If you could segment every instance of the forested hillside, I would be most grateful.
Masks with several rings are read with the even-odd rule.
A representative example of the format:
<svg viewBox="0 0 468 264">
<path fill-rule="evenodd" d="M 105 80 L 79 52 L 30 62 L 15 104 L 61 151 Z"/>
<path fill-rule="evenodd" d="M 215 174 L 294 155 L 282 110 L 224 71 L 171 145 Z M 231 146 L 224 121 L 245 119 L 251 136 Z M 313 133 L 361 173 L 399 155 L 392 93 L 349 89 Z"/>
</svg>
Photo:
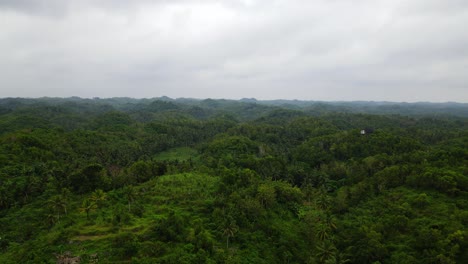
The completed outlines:
<svg viewBox="0 0 468 264">
<path fill-rule="evenodd" d="M 169 98 L 145 99 L 113 98 L 109 99 L 53 98 L 32 99 L 0 98 L 0 263 L 111 263 L 468 263 L 468 106 L 464 104 L 325 103 L 292 101 L 220 100 L 173 99 Z"/>
</svg>

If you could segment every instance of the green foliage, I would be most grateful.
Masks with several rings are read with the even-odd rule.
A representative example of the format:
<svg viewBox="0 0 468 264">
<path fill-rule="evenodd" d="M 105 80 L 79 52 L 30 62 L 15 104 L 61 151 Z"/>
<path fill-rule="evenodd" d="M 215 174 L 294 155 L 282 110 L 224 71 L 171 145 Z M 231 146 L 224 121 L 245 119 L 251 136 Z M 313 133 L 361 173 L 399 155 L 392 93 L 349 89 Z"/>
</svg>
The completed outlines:
<svg viewBox="0 0 468 264">
<path fill-rule="evenodd" d="M 80 208 L 79 207 L 80 212 L 82 212 L 86 213 L 86 217 L 89 221 L 89 216 L 90 212 L 94 211 L 97 207 L 96 203 L 93 201 L 89 199 L 84 199 Z"/>
<path fill-rule="evenodd" d="M 438 109 L 425 105 L 375 105 L 371 103 L 344 103 L 336 104 L 280 101 L 262 102 L 247 100 L 142 99 L 118 98 L 106 99 L 0 99 L 0 263 L 54 263 L 60 258 L 80 258 L 83 263 L 240 263 L 466 263 L 468 259 L 468 191 L 468 123 L 464 106 L 438 105 Z M 412 116 L 378 115 L 374 113 L 411 113 Z M 361 136 L 360 129 L 371 128 L 367 134 Z M 435 112 L 453 115 L 434 116 Z"/>
</svg>

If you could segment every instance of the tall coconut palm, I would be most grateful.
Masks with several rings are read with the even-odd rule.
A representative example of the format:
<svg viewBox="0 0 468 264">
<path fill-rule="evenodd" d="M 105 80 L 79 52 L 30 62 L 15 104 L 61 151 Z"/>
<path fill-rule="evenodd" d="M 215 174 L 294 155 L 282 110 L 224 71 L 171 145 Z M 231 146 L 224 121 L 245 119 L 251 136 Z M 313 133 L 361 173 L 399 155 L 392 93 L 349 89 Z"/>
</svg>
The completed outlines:
<svg viewBox="0 0 468 264">
<path fill-rule="evenodd" d="M 331 200 L 329 196 L 324 192 L 321 191 L 317 193 L 317 197 L 315 201 L 315 204 L 318 209 L 326 211 L 330 208 L 331 204 Z"/>
<path fill-rule="evenodd" d="M 99 189 L 93 192 L 90 199 L 92 201 L 96 204 L 97 208 L 102 208 L 104 201 L 108 200 L 107 199 L 107 195 L 103 190 Z"/>
<path fill-rule="evenodd" d="M 335 246 L 331 241 L 327 240 L 319 244 L 316 248 L 317 250 L 316 257 L 319 263 L 331 263 L 336 262 L 336 252 L 337 250 Z"/>
<path fill-rule="evenodd" d="M 331 232 L 330 227 L 325 224 L 320 224 L 318 225 L 317 225 L 315 230 L 316 236 L 320 241 L 323 241 L 329 239 L 331 235 Z"/>
<path fill-rule="evenodd" d="M 57 220 L 58 221 L 59 221 L 61 216 L 61 212 L 67 213 L 67 203 L 60 195 L 56 195 L 52 197 L 47 201 L 47 202 L 50 209 L 56 214 Z"/>
<path fill-rule="evenodd" d="M 89 219 L 89 214 L 92 210 L 96 209 L 96 204 L 92 201 L 89 199 L 85 199 L 85 201 L 84 199 L 80 208 L 79 207 L 80 212 L 86 212 L 87 218 L 88 221 Z"/>
<path fill-rule="evenodd" d="M 131 204 L 136 198 L 137 194 L 135 188 L 131 185 L 127 186 L 126 186 L 123 188 L 124 194 L 127 200 L 128 204 L 128 209 L 130 213 L 131 210 Z"/>
<path fill-rule="evenodd" d="M 236 225 L 235 221 L 230 221 L 226 223 L 226 224 L 223 228 L 223 235 L 227 236 L 226 237 L 226 247 L 228 250 L 229 246 L 229 239 L 230 237 L 234 237 L 238 230 L 238 226 Z"/>
<path fill-rule="evenodd" d="M 332 214 L 328 213 L 327 213 L 323 222 L 326 226 L 327 226 L 332 230 L 336 230 L 337 228 L 335 219 Z"/>
</svg>

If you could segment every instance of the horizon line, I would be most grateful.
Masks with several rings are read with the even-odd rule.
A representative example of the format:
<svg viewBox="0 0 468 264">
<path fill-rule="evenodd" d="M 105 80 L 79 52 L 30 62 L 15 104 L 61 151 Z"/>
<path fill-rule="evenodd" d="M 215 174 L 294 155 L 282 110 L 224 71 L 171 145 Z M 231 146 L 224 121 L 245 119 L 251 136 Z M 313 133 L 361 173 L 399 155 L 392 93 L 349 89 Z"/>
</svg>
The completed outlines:
<svg viewBox="0 0 468 264">
<path fill-rule="evenodd" d="M 74 99 L 72 98 L 80 99 L 97 100 L 120 99 L 147 100 L 159 100 L 163 99 L 170 100 L 197 100 L 201 101 L 206 100 L 216 100 L 239 101 L 262 102 L 286 101 L 297 102 L 304 102 L 327 103 L 385 103 L 408 104 L 420 104 L 424 103 L 437 104 L 468 104 L 468 102 L 454 101 L 400 101 L 378 100 L 324 100 L 302 99 L 286 99 L 282 98 L 274 99 L 258 99 L 254 97 L 230 98 L 213 98 L 209 97 L 205 98 L 187 97 L 172 97 L 163 95 L 158 97 L 139 97 L 123 96 L 105 97 L 95 96 L 91 97 L 73 96 L 62 97 L 60 96 L 52 96 L 30 97 L 12 96 L 0 97 L 0 100 L 9 99 Z"/>
</svg>

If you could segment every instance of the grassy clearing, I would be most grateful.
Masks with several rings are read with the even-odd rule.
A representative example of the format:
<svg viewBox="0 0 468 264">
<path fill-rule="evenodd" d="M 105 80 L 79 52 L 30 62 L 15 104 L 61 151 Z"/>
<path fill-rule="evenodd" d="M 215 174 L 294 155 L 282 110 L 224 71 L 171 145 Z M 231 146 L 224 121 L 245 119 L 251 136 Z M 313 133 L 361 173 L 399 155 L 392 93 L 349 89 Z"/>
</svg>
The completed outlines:
<svg viewBox="0 0 468 264">
<path fill-rule="evenodd" d="M 172 160 L 180 160 L 178 161 L 193 159 L 193 160 L 197 158 L 198 154 L 197 150 L 187 147 L 181 147 L 179 148 L 174 148 L 157 154 L 153 157 L 157 160 L 163 161 Z"/>
</svg>

